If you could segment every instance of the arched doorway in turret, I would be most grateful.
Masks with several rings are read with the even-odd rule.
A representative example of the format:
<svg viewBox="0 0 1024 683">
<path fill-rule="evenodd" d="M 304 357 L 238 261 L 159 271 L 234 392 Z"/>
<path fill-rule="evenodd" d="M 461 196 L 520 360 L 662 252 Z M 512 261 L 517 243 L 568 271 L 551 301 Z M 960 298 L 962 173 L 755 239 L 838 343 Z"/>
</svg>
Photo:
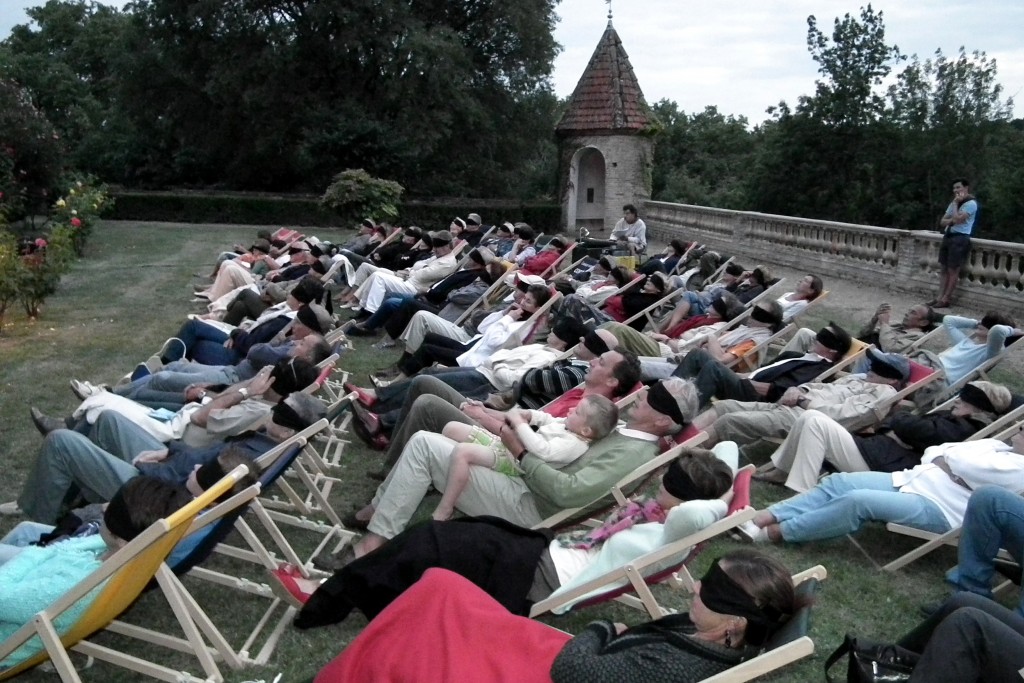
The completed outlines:
<svg viewBox="0 0 1024 683">
<path fill-rule="evenodd" d="M 606 178 L 605 159 L 601 151 L 595 147 L 589 146 L 578 149 L 574 154 L 570 163 L 567 227 L 574 232 L 583 226 L 592 231 L 600 231 L 604 228 L 605 212 L 605 182 Z"/>
</svg>

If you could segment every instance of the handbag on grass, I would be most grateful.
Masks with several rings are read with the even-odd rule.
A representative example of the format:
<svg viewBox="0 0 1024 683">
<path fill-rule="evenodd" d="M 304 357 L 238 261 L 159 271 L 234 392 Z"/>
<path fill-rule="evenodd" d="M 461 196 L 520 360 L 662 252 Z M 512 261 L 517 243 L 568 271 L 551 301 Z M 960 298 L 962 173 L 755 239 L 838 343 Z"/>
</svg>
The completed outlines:
<svg viewBox="0 0 1024 683">
<path fill-rule="evenodd" d="M 919 658 L 918 654 L 894 644 L 878 643 L 855 637 L 847 633 L 844 641 L 828 658 L 825 663 L 826 682 L 831 683 L 835 681 L 828 671 L 845 655 L 849 654 L 846 679 L 846 683 L 902 683 L 908 681 Z"/>
</svg>

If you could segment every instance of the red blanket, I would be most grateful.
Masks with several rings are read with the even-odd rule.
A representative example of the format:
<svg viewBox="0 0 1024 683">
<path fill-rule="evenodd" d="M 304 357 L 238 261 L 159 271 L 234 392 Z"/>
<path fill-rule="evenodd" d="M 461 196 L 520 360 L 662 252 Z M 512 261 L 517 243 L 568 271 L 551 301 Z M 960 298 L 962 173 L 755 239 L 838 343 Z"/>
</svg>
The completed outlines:
<svg viewBox="0 0 1024 683">
<path fill-rule="evenodd" d="M 571 636 L 536 621 L 514 615 L 466 579 L 444 569 L 429 569 L 420 580 L 378 615 L 348 647 L 320 671 L 314 683 L 438 683 L 444 681 L 485 681 L 489 683 L 550 683 L 549 671 L 554 658 Z"/>
</svg>

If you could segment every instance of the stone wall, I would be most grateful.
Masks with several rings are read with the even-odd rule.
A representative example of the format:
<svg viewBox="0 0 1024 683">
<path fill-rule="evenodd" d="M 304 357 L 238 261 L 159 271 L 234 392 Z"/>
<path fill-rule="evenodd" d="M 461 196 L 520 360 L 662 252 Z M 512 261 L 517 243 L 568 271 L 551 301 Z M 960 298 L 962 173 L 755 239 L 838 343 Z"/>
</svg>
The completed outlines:
<svg viewBox="0 0 1024 683">
<path fill-rule="evenodd" d="M 559 186 L 561 190 L 562 216 L 563 227 L 575 235 L 575 225 L 568 225 L 570 212 L 568 205 L 570 198 L 575 202 L 575 193 L 570 192 L 572 159 L 578 150 L 588 147 L 596 149 L 603 155 L 605 164 L 604 201 L 604 232 L 609 233 L 622 215 L 622 206 L 631 203 L 640 206 L 650 198 L 652 179 L 653 141 L 651 137 L 639 135 L 593 135 L 568 137 L 560 140 Z"/>
<path fill-rule="evenodd" d="M 902 230 L 660 202 L 646 202 L 642 213 L 650 238 L 664 243 L 676 237 L 703 244 L 741 258 L 746 266 L 761 262 L 796 268 L 817 274 L 826 279 L 830 276 L 883 285 L 890 289 L 919 294 L 923 301 L 934 297 L 938 284 L 938 251 L 942 236 L 938 232 Z M 956 296 L 961 301 L 970 300 L 973 308 L 1003 310 L 1019 321 L 1024 318 L 1024 244 L 977 239 L 972 241 L 972 252 L 962 272 L 961 284 Z"/>
</svg>

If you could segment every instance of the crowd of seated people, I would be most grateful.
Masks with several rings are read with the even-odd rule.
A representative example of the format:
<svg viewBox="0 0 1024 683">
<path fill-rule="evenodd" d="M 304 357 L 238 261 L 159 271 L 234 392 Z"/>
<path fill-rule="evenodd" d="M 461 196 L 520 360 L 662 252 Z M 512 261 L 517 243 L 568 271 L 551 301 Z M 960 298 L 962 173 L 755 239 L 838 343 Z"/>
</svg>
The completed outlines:
<svg viewBox="0 0 1024 683">
<path fill-rule="evenodd" d="M 983 522 L 970 519 L 976 495 L 1024 494 L 1024 435 L 1007 442 L 971 438 L 1021 403 L 1007 388 L 980 377 L 966 383 L 951 404 L 934 409 L 896 401 L 912 382 L 914 364 L 942 371 L 945 384 L 955 384 L 1021 332 L 1005 315 L 936 318 L 926 306 L 914 306 L 899 325 L 890 324 L 891 305 L 882 304 L 860 333 L 860 345 L 837 323 L 798 332 L 794 323 L 825 292 L 821 278 L 808 273 L 788 292 L 764 265 L 747 270 L 731 260 L 706 288 L 691 291 L 674 275 L 691 249 L 679 241 L 635 273 L 607 255 L 570 265 L 564 236 L 542 237 L 527 223 L 503 223 L 490 230 L 475 213 L 439 231 L 383 228 L 368 219 L 342 248 L 312 238 L 275 242 L 272 235 L 218 256 L 212 285 L 201 293 L 221 303 L 184 323 L 162 349 L 112 388 L 80 378 L 71 384 L 81 403 L 59 419 L 31 410 L 44 442 L 19 500 L 0 509 L 53 525 L 77 502 L 102 503 L 140 474 L 187 487 L 193 471 L 231 452 L 252 459 L 326 414 L 322 403 L 305 393 L 342 334 L 381 350 L 398 345 L 392 364 L 345 386 L 353 433 L 371 448 L 384 452 L 375 494 L 343 515 L 346 528 L 363 531 L 358 541 L 313 560 L 328 579 L 276 576 L 304 606 L 294 623 L 300 630 L 340 622 L 355 608 L 372 620 L 369 628 L 317 680 L 398 675 L 387 633 L 367 635 L 395 625 L 393 614 L 421 611 L 428 624 L 408 647 L 474 648 L 471 634 L 450 632 L 440 624 L 457 590 L 467 618 L 486 608 L 482 630 L 529 613 L 531 605 L 725 518 L 737 465 L 769 448 L 753 478 L 798 494 L 757 512 L 739 533 L 747 541 L 807 543 L 853 533 L 867 522 L 895 522 L 938 534 L 961 526 L 975 536 L 951 581 L 959 590 L 986 596 L 992 542 L 979 528 L 998 529 L 1000 545 L 1024 537 L 1019 517 L 1002 513 L 1017 501 L 977 504 Z M 559 636 L 519 662 L 526 680 L 584 681 L 698 681 L 757 655 L 800 605 L 787 568 L 758 551 L 740 550 L 722 556 L 697 585 L 690 612 L 631 627 L 597 621 L 574 638 Z M 618 506 L 595 528 L 556 534 L 547 521 L 554 514 L 596 505 L 625 477 L 700 431 L 701 448 L 685 448 L 665 466 L 656 495 Z M 942 609 L 926 630 L 903 639 L 926 663 L 940 644 L 956 640 L 945 619 L 995 631 L 1017 625 L 1000 612 L 964 613 L 961 599 Z M 938 325 L 954 344 L 945 350 L 921 349 L 920 340 Z M 418 509 L 433 489 L 442 495 L 429 522 L 416 525 Z M 431 666 L 402 676 L 402 680 L 441 680 L 454 674 Z M 335 330 L 335 310 L 351 310 L 351 319 Z M 781 352 L 767 346 L 785 330 Z M 467 578 L 482 594 L 464 591 Z"/>
<path fill-rule="evenodd" d="M 529 529 L 553 512 L 592 500 L 593 489 L 573 490 L 596 481 L 590 471 L 616 440 L 646 432 L 655 444 L 669 423 L 708 433 L 704 446 L 733 444 L 749 457 L 774 439 L 769 459 L 757 469 L 754 479 L 802 493 L 759 512 L 741 533 L 751 540 L 805 542 L 850 533 L 867 521 L 895 521 L 939 533 L 960 524 L 973 486 L 991 484 L 1019 494 L 1024 487 L 1024 443 L 982 440 L 960 444 L 1011 410 L 1015 400 L 1006 388 L 981 378 L 968 382 L 952 404 L 934 412 L 894 400 L 911 384 L 913 366 L 936 367 L 960 377 L 1002 349 L 1006 340 L 1020 333 L 1008 319 L 991 315 L 979 321 L 937 317 L 925 306 L 914 306 L 899 324 L 890 324 L 891 306 L 881 305 L 855 340 L 834 321 L 817 330 L 793 331 L 779 354 L 769 350 L 747 359 L 747 352 L 803 314 L 825 289 L 820 277 L 806 274 L 793 288 L 764 295 L 777 281 L 763 265 L 748 271 L 731 261 L 709 287 L 666 297 L 683 283 L 665 276 L 676 269 L 676 262 L 651 265 L 635 274 L 604 255 L 530 282 L 511 278 L 525 290 L 540 286 L 566 295 L 537 327 L 551 331 L 542 341 L 501 343 L 452 369 L 450 358 L 409 359 L 442 336 L 462 355 L 484 338 L 480 330 L 417 312 L 394 338 L 408 343 L 399 363 L 372 376 L 373 386 L 350 385 L 354 432 L 372 447 L 386 452 L 379 488 L 371 501 L 349 513 L 345 524 L 367 531 L 359 541 L 338 555 L 318 558 L 322 566 L 336 571 L 332 579 L 292 587 L 309 601 L 296 623 L 302 628 L 336 622 L 356 608 L 372 618 L 398 604 L 419 576 L 434 566 L 464 574 L 515 615 L 551 591 L 537 593 L 548 542 Z M 646 384 L 634 407 L 623 410 L 624 427 L 602 438 L 590 438 L 589 397 L 606 396 L 613 400 Z M 602 646 L 575 645 L 582 635 L 565 646 L 559 661 L 584 648 L 577 665 L 603 681 L 596 668 Z M 429 489 L 444 493 L 431 525 L 408 525 Z M 955 346 L 946 351 L 920 351 L 919 341 L 938 325 L 948 331 Z M 489 583 L 497 563 L 525 562 L 516 580 Z M 557 431 L 556 441 L 574 446 L 563 460 L 548 460 L 547 424 Z M 367 672 L 366 654 L 357 644 L 343 664 Z M 652 313 L 627 321 L 622 302 L 642 294 L 629 310 Z M 534 245 L 519 238 L 513 260 Z M 685 251 L 681 242 L 663 255 L 679 259 Z M 619 456 L 642 452 L 616 444 Z M 479 554 L 484 547 L 497 549 L 490 560 Z M 468 556 L 435 556 L 439 549 Z M 671 657 L 686 657 L 679 642 Z M 555 568 L 546 575 L 569 579 Z M 466 545 L 444 540 L 458 536 Z"/>
</svg>

